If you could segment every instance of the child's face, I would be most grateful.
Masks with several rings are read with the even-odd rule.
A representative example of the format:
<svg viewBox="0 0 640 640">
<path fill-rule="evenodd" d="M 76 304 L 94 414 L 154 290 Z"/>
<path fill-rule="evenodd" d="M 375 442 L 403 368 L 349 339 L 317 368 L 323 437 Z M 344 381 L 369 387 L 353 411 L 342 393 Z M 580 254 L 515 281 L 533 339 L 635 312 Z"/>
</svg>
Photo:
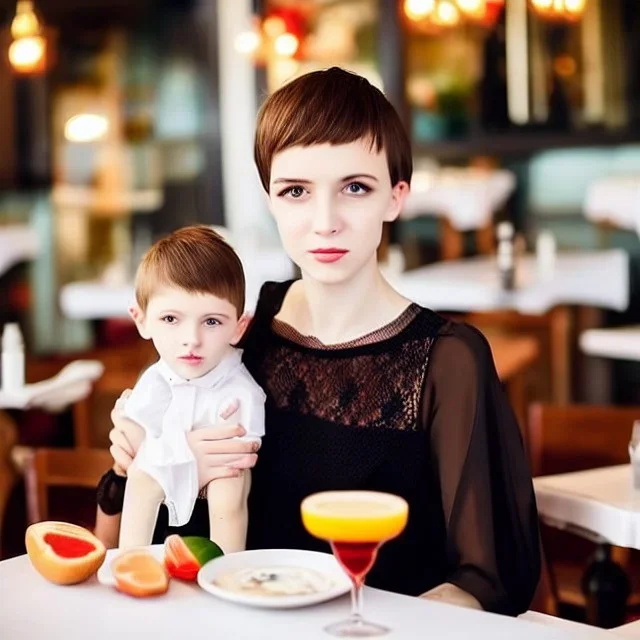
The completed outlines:
<svg viewBox="0 0 640 640">
<path fill-rule="evenodd" d="M 368 265 L 376 267 L 376 249 L 380 242 L 384 222 L 393 220 L 398 216 L 408 189 L 406 181 L 391 186 L 386 152 L 371 150 L 366 141 L 357 141 L 343 145 L 327 144 L 291 147 L 274 156 L 271 169 L 269 200 L 270 209 L 277 223 L 285 250 L 306 276 L 321 282 L 334 284 L 350 280 Z"/>
<path fill-rule="evenodd" d="M 145 314 L 137 307 L 131 308 L 131 314 L 143 338 L 152 340 L 159 355 L 178 375 L 186 379 L 197 378 L 209 372 L 221 361 L 241 335 L 243 323 L 239 321 L 236 309 L 231 303 L 208 293 L 191 293 L 177 287 L 162 287 L 151 296 Z"/>
</svg>

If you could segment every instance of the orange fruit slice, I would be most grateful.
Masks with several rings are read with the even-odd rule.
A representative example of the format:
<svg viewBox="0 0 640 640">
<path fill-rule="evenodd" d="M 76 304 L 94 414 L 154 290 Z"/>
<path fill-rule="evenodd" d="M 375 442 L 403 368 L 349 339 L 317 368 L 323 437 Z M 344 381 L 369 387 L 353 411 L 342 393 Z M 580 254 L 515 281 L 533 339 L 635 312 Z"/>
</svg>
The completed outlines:
<svg viewBox="0 0 640 640">
<path fill-rule="evenodd" d="M 94 574 L 103 563 L 106 552 L 104 545 L 89 531 L 83 527 L 63 522 L 45 521 L 28 526 L 25 535 L 25 543 L 28 556 L 33 566 L 43 577 L 54 583 L 64 585 L 79 583 L 86 580 Z"/>
<path fill-rule="evenodd" d="M 145 597 L 163 594 L 168 590 L 169 580 L 166 572 L 162 564 L 148 552 L 140 550 L 130 550 L 121 554 L 112 561 L 111 570 L 115 580 L 117 589 L 122 592 L 137 597 Z"/>
</svg>

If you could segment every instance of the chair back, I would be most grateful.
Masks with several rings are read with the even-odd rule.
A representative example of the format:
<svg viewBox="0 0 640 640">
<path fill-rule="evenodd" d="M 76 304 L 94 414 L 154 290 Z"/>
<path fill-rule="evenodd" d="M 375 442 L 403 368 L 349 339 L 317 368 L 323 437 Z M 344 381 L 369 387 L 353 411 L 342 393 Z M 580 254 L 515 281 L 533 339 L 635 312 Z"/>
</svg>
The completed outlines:
<svg viewBox="0 0 640 640">
<path fill-rule="evenodd" d="M 25 475 L 27 510 L 27 516 L 29 524 L 49 519 L 48 500 L 49 489 L 53 487 L 67 487 L 95 489 L 101 477 L 114 463 L 108 449 L 75 448 L 71 449 L 38 448 L 33 450 L 26 464 Z"/>
</svg>

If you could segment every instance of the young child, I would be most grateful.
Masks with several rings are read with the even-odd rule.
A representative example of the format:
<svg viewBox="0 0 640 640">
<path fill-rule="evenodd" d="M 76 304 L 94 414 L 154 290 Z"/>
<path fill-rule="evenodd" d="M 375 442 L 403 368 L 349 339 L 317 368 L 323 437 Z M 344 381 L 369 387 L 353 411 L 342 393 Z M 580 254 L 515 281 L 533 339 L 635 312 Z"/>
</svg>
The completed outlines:
<svg viewBox="0 0 640 640">
<path fill-rule="evenodd" d="M 238 405 L 233 418 L 241 420 L 247 434 L 244 438 L 259 439 L 264 435 L 264 393 L 241 362 L 241 352 L 233 346 L 241 336 L 245 325 L 243 316 L 245 283 L 242 265 L 234 250 L 213 230 L 205 226 L 193 226 L 180 229 L 152 246 L 142 260 L 137 272 L 135 286 L 136 303 L 129 310 L 142 338 L 152 341 L 161 359 L 144 372 L 125 404 L 124 414 L 144 428 L 145 437 L 128 472 L 121 523 L 119 546 L 123 548 L 150 544 L 161 502 L 167 504 L 170 526 L 181 526 L 189 521 L 199 491 L 196 462 L 184 436 L 189 430 L 220 423 Z M 211 483 L 207 489 L 211 538 L 227 553 L 245 549 L 247 522 L 247 500 L 251 477 L 247 470 L 237 477 L 222 478 Z"/>
</svg>

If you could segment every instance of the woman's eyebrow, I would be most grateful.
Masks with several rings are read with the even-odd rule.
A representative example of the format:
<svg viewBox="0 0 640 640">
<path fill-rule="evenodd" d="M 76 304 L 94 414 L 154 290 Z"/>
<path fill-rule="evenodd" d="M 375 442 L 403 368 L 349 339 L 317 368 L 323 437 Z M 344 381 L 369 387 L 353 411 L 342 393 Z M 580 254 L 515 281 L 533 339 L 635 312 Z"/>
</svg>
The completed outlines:
<svg viewBox="0 0 640 640">
<path fill-rule="evenodd" d="M 306 184 L 310 184 L 311 182 L 312 181 L 303 179 L 295 178 L 287 178 L 281 177 L 283 178 L 278 178 L 274 180 L 274 184 L 279 183 L 287 183 Z"/>
<path fill-rule="evenodd" d="M 380 181 L 376 177 L 370 174 L 353 174 L 342 178 L 342 181 L 345 182 L 354 180 L 358 178 L 366 178 L 374 181 L 376 182 Z"/>
</svg>

